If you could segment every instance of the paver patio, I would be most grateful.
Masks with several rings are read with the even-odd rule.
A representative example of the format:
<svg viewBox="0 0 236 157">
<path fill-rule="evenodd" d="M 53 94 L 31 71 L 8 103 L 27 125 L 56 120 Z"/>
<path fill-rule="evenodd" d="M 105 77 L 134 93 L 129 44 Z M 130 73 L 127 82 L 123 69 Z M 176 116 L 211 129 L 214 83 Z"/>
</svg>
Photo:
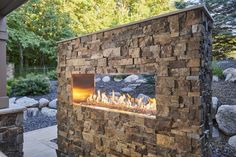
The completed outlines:
<svg viewBox="0 0 236 157">
<path fill-rule="evenodd" d="M 56 154 L 57 144 L 53 142 L 49 141 L 57 138 L 57 125 L 45 128 L 32 131 L 24 133 L 24 146 L 23 144 L 24 157 L 54 157 L 58 156 Z"/>
</svg>

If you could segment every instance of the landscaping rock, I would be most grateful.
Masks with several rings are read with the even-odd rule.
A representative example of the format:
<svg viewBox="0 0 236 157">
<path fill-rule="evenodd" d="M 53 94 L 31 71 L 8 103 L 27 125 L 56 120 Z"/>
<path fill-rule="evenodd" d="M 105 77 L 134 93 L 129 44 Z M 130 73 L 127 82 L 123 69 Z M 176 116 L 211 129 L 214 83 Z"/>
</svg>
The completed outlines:
<svg viewBox="0 0 236 157">
<path fill-rule="evenodd" d="M 50 101 L 48 106 L 50 107 L 48 108 L 57 109 L 57 99 L 55 99 L 53 100 L 51 102 Z"/>
<path fill-rule="evenodd" d="M 96 77 L 95 82 L 97 82 L 101 81 L 101 78 L 97 78 Z"/>
<path fill-rule="evenodd" d="M 119 82 L 123 80 L 121 77 L 114 77 L 114 81 L 117 82 Z"/>
<path fill-rule="evenodd" d="M 136 84 L 129 84 L 128 87 L 131 88 L 135 89 L 142 84 L 138 83 L 134 83 Z"/>
<path fill-rule="evenodd" d="M 229 138 L 228 143 L 228 144 L 234 148 L 235 150 L 236 148 L 236 136 L 233 136 Z"/>
<path fill-rule="evenodd" d="M 219 81 L 219 77 L 215 75 L 213 75 L 212 81 L 214 82 L 218 82 Z"/>
<path fill-rule="evenodd" d="M 131 76 L 127 76 L 124 80 L 124 82 L 128 83 L 133 82 L 134 82 L 139 79 L 139 76 L 137 75 L 129 75 Z"/>
<path fill-rule="evenodd" d="M 215 115 L 217 114 L 218 106 L 219 108 L 219 103 L 217 102 L 219 102 L 217 97 L 212 97 L 212 119 L 215 119 Z"/>
<path fill-rule="evenodd" d="M 114 92 L 114 95 L 117 96 L 121 96 L 121 93 L 117 92 Z M 113 92 L 110 92 L 109 95 L 112 96 Z"/>
<path fill-rule="evenodd" d="M 24 119 L 28 119 L 26 118 L 37 116 L 39 112 L 39 109 L 37 108 L 29 108 L 25 111 L 24 112 Z"/>
<path fill-rule="evenodd" d="M 140 79 L 136 80 L 136 83 L 146 83 L 148 81 L 145 79 Z"/>
<path fill-rule="evenodd" d="M 143 102 L 146 103 L 147 103 L 150 98 L 150 97 L 141 93 L 141 94 L 138 95 L 137 98 L 142 98 L 143 96 Z"/>
<path fill-rule="evenodd" d="M 219 131 L 218 128 L 217 128 L 213 126 L 212 131 L 212 138 L 217 138 L 221 135 L 219 135 Z"/>
<path fill-rule="evenodd" d="M 27 108 L 32 107 L 38 107 L 39 102 L 34 99 L 27 97 L 23 97 L 16 100 L 16 102 L 17 105 L 23 106 Z"/>
<path fill-rule="evenodd" d="M 225 77 L 225 81 L 234 82 L 236 81 L 236 69 L 234 68 L 228 68 L 224 70 L 223 73 L 226 78 Z"/>
<path fill-rule="evenodd" d="M 108 82 L 112 79 L 108 76 L 104 76 L 102 79 L 103 82 Z"/>
<path fill-rule="evenodd" d="M 41 98 L 39 101 L 39 108 L 42 108 L 48 106 L 49 102 L 50 101 L 44 98 Z"/>
<path fill-rule="evenodd" d="M 134 89 L 129 87 L 125 87 L 120 90 L 123 92 L 130 92 L 134 90 Z"/>
<path fill-rule="evenodd" d="M 57 112 L 57 110 L 46 107 L 45 107 L 41 109 L 41 113 L 46 116 L 52 117 L 56 116 Z"/>
<path fill-rule="evenodd" d="M 233 60 L 225 58 L 226 59 L 217 61 L 217 65 L 222 69 L 224 70 L 228 68 L 236 68 L 236 60 Z"/>
<path fill-rule="evenodd" d="M 16 98 L 17 97 L 11 97 L 13 98 L 9 98 L 9 104 L 15 104 Z"/>
<path fill-rule="evenodd" d="M 216 115 L 216 120 L 218 124 L 220 130 L 227 135 L 235 135 L 236 133 L 236 105 L 224 105 L 220 106 Z"/>
</svg>

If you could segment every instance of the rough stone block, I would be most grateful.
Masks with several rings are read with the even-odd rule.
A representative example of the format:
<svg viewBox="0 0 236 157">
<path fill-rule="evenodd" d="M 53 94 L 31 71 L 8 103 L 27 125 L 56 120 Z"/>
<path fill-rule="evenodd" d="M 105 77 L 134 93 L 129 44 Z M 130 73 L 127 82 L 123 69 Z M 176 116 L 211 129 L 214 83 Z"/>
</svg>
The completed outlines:
<svg viewBox="0 0 236 157">
<path fill-rule="evenodd" d="M 87 133 L 83 132 L 82 135 L 84 140 L 88 142 L 93 143 L 94 142 L 93 137 L 94 136 L 90 133 Z"/>
<path fill-rule="evenodd" d="M 186 43 L 185 42 L 181 42 L 181 43 L 176 44 L 174 49 L 174 53 L 176 56 L 183 55 L 185 54 L 186 50 Z"/>
<path fill-rule="evenodd" d="M 106 57 L 117 57 L 121 56 L 121 51 L 120 47 L 116 48 L 111 48 L 103 50 L 103 56 Z"/>
<path fill-rule="evenodd" d="M 186 22 L 185 20 L 186 24 L 185 22 L 186 26 L 188 26 L 198 24 L 202 21 L 202 15 L 200 11 L 192 10 L 193 11 L 188 11 L 187 13 Z"/>
<path fill-rule="evenodd" d="M 186 66 L 186 61 L 182 60 L 183 61 L 170 61 L 170 68 L 174 68 L 172 69 L 177 68 L 185 68 Z"/>
<path fill-rule="evenodd" d="M 129 59 L 122 59 L 119 61 L 119 65 L 129 65 L 133 64 L 133 59 L 131 58 Z"/>
<path fill-rule="evenodd" d="M 150 52 L 152 52 L 152 57 L 155 58 L 160 58 L 160 45 L 152 45 L 154 46 L 150 46 Z"/>
<path fill-rule="evenodd" d="M 96 60 L 98 61 L 97 66 L 107 66 L 108 62 L 107 63 L 107 58 L 104 58 Z"/>
<path fill-rule="evenodd" d="M 179 36 L 179 16 L 177 15 L 172 15 L 174 16 L 170 16 L 169 15 L 168 20 L 170 24 L 170 25 L 169 28 L 170 26 L 171 37 L 175 37 Z"/>
<path fill-rule="evenodd" d="M 162 45 L 169 44 L 170 43 L 172 39 L 171 38 L 170 33 L 163 33 L 161 34 L 157 34 L 153 35 L 154 40 L 154 44 L 156 45 L 161 44 Z"/>
<path fill-rule="evenodd" d="M 139 58 L 140 56 L 140 48 L 131 48 L 133 49 L 129 49 L 129 55 L 133 58 Z"/>
<path fill-rule="evenodd" d="M 192 59 L 187 62 L 187 67 L 200 67 L 200 59 Z"/>
<path fill-rule="evenodd" d="M 175 142 L 174 139 L 174 137 L 171 137 L 166 135 L 160 134 L 156 134 L 156 141 L 157 145 L 161 145 L 160 146 L 169 148 L 173 149 L 173 146 Z"/>
</svg>

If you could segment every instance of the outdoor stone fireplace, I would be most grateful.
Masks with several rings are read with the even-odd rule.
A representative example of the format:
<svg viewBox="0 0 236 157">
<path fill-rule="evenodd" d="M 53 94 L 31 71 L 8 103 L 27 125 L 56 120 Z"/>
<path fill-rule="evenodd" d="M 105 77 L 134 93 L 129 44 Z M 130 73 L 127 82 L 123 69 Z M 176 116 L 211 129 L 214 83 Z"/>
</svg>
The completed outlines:
<svg viewBox="0 0 236 157">
<path fill-rule="evenodd" d="M 89 34 L 80 37 L 59 42 L 58 45 L 58 112 L 57 116 L 58 122 L 58 156 L 113 157 L 129 156 L 134 157 L 165 157 L 184 156 L 188 157 L 203 156 L 205 157 L 210 156 L 209 141 L 211 134 L 211 80 L 212 76 L 210 67 L 211 63 L 211 32 L 213 25 L 213 21 L 208 12 L 203 6 L 199 6 L 154 17 L 144 20 Z M 140 100 L 132 96 L 122 95 L 118 97 L 113 93 L 109 95 L 96 91 L 95 75 L 128 74 L 154 74 L 155 80 L 155 96 L 144 104 L 139 104 Z"/>
</svg>

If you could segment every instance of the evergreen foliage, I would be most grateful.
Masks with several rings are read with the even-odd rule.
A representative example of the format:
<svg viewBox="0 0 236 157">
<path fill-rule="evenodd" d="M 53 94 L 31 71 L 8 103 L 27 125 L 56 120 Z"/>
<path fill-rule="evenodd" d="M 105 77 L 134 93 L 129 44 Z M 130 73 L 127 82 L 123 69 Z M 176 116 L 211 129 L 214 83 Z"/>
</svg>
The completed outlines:
<svg viewBox="0 0 236 157">
<path fill-rule="evenodd" d="M 217 59 L 221 59 L 225 57 L 228 53 L 235 52 L 236 50 L 236 0 L 204 0 L 204 2 L 203 2 L 206 6 L 211 14 L 214 20 L 213 39 L 213 56 Z M 199 4 L 200 3 L 195 0 L 182 0 L 175 2 L 176 7 L 180 9 Z"/>
</svg>

